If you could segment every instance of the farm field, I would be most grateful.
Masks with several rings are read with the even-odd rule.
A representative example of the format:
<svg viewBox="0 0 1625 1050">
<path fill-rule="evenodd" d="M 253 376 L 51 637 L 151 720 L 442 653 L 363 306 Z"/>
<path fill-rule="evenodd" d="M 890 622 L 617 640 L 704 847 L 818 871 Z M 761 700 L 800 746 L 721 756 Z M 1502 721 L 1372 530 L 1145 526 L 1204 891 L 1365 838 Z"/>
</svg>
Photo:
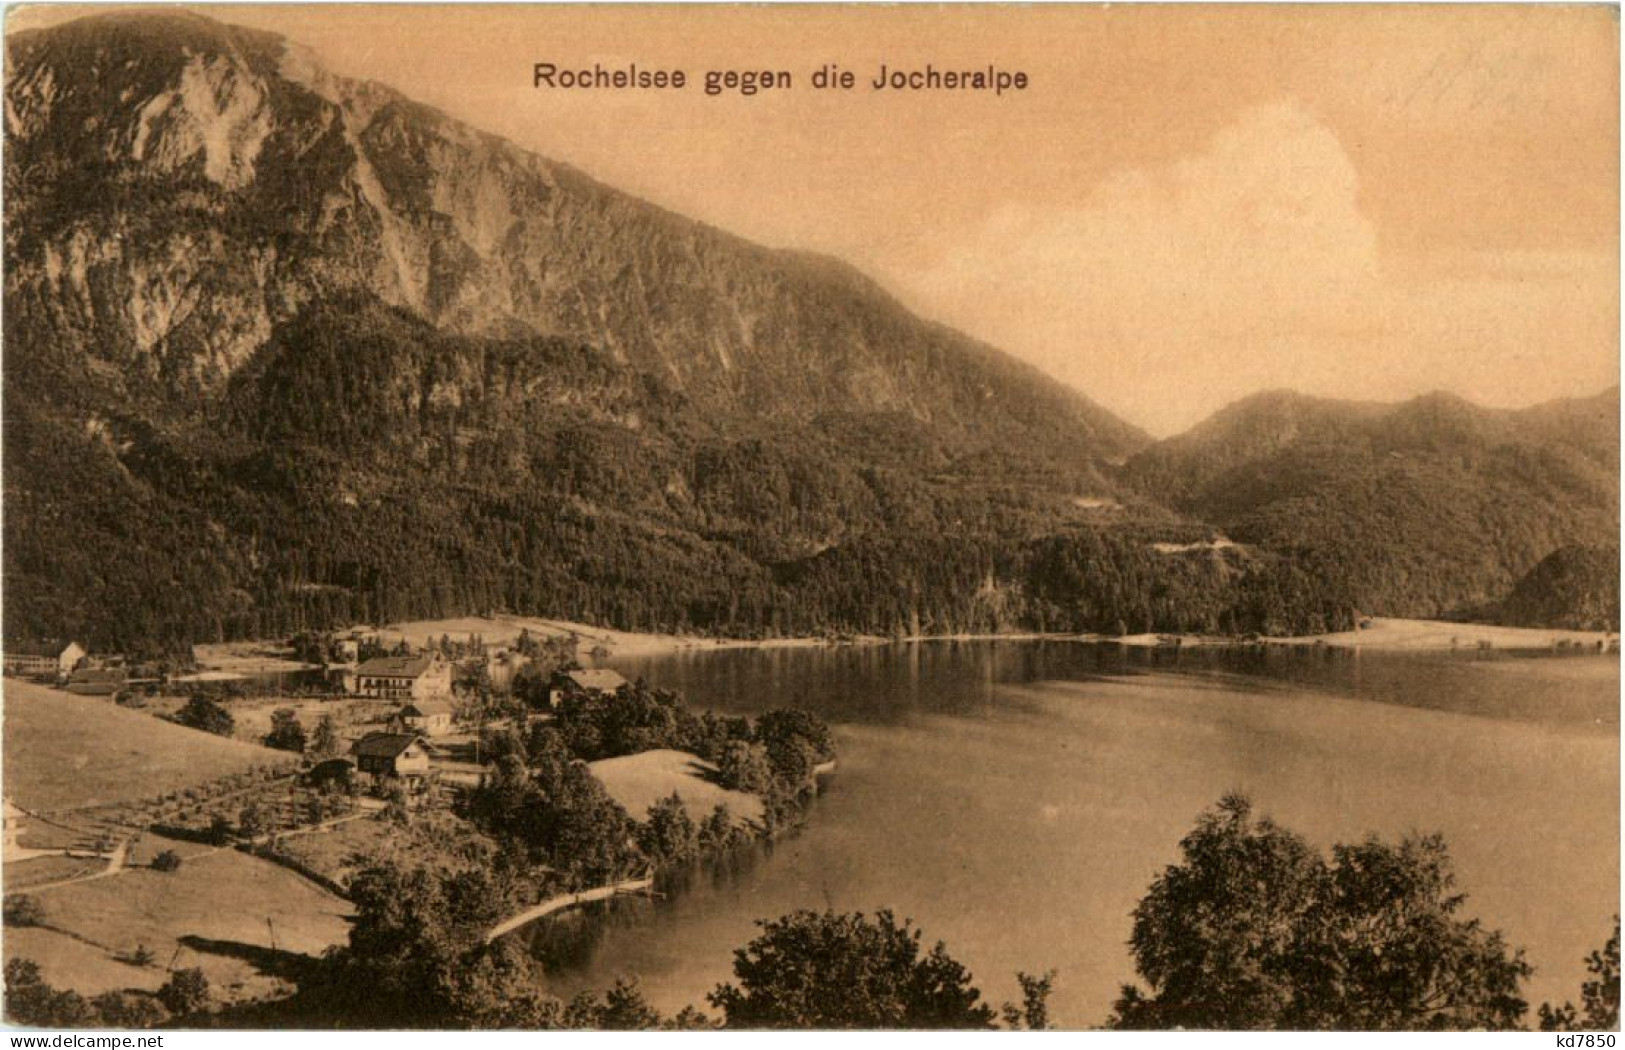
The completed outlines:
<svg viewBox="0 0 1625 1050">
<path fill-rule="evenodd" d="M 28 811 L 58 812 L 157 796 L 260 766 L 293 766 L 293 756 L 252 744 L 226 739 L 167 723 L 147 714 L 124 709 L 107 701 L 81 697 L 14 679 L 5 679 L 4 796 Z"/>
<path fill-rule="evenodd" d="M 722 788 L 710 778 L 715 772 L 714 766 L 692 754 L 668 749 L 658 749 L 632 755 L 600 760 L 589 764 L 591 771 L 605 786 L 611 796 L 636 820 L 644 820 L 651 806 L 675 792 L 680 795 L 691 818 L 697 822 L 709 816 L 719 803 L 726 804 L 735 818 L 759 822 L 763 812 L 763 802 L 757 795 Z"/>
<path fill-rule="evenodd" d="M 146 987 L 139 979 L 149 973 L 161 984 L 166 965 L 199 966 L 224 1000 L 260 998 L 283 990 L 288 966 L 299 962 L 287 953 L 315 956 L 347 938 L 350 905 L 289 870 L 239 851 L 224 849 L 189 858 L 177 872 L 163 873 L 143 869 L 37 892 L 46 913 L 47 930 L 7 931 L 5 957 L 26 956 L 40 962 L 47 975 L 85 992 L 96 979 L 115 981 L 106 987 Z M 134 967 L 117 961 L 143 945 L 153 952 L 157 968 Z M 94 967 L 85 950 L 100 956 Z M 88 981 L 81 967 L 94 974 Z"/>
</svg>

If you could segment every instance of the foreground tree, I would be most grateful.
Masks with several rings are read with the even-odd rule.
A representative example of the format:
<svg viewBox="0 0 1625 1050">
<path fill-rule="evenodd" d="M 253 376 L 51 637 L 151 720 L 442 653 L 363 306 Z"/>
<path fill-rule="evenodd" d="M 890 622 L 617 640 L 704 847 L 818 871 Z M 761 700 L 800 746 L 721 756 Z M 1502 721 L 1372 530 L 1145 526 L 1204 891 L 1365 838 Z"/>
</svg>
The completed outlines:
<svg viewBox="0 0 1625 1050">
<path fill-rule="evenodd" d="M 925 952 L 919 930 L 885 910 L 873 916 L 802 910 L 761 924 L 763 933 L 735 954 L 734 971 L 739 984 L 722 984 L 708 997 L 712 1005 L 723 1011 L 726 1027 L 857 1029 L 892 1028 L 973 1029 L 991 1028 L 995 1012 L 982 1001 L 967 969 L 949 956 L 942 942 Z"/>
<path fill-rule="evenodd" d="M 1394 846 L 1376 840 L 1334 847 L 1330 863 L 1296 834 L 1265 819 L 1254 819 L 1249 799 L 1230 795 L 1199 818 L 1197 826 L 1181 843 L 1184 860 L 1163 871 L 1135 911 L 1131 945 L 1139 972 L 1152 991 L 1125 986 L 1109 1024 L 1116 1028 L 1451 1030 L 1516 1028 L 1528 1006 L 1518 993 L 1531 968 L 1496 933 L 1458 915 L 1466 896 L 1456 893 L 1447 849 L 1439 836 L 1409 838 Z"/>
<path fill-rule="evenodd" d="M 1587 961 L 1587 968 L 1593 978 L 1583 983 L 1579 1010 L 1566 1001 L 1560 1008 L 1544 1003 L 1539 1010 L 1540 1028 L 1544 1031 L 1614 1031 L 1619 1029 L 1620 979 L 1620 917 L 1616 914 L 1611 937 L 1602 949 L 1592 952 Z"/>
</svg>

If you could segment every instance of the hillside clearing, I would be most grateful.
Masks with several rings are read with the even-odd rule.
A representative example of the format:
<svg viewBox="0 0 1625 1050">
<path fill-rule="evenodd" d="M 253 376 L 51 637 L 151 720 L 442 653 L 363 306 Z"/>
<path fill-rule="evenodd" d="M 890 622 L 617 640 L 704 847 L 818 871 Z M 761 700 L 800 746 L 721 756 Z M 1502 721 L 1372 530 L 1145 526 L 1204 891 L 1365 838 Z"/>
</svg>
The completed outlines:
<svg viewBox="0 0 1625 1050">
<path fill-rule="evenodd" d="M 763 811 L 762 799 L 752 794 L 723 788 L 710 779 L 716 773 L 713 765 L 689 753 L 667 749 L 657 749 L 633 755 L 600 760 L 589 764 L 591 771 L 605 786 L 609 793 L 634 819 L 644 820 L 651 806 L 675 792 L 681 797 L 691 818 L 697 822 L 710 815 L 718 804 L 725 804 L 736 819 L 760 821 Z"/>
<path fill-rule="evenodd" d="M 293 765 L 288 754 L 178 726 L 101 700 L 81 697 L 8 678 L 4 684 L 4 796 L 28 811 L 57 812 L 148 798 L 260 767 Z"/>
<path fill-rule="evenodd" d="M 223 998 L 240 999 L 270 994 L 281 989 L 285 975 L 264 972 L 279 957 L 271 951 L 317 956 L 329 946 L 346 941 L 351 905 L 291 871 L 235 850 L 225 849 L 189 859 L 172 874 L 136 869 L 120 875 L 38 891 L 50 928 L 103 948 L 107 962 L 118 967 L 117 958 L 145 944 L 160 965 L 200 966 Z M 68 963 L 80 953 L 38 936 L 34 946 Z M 16 946 L 8 930 L 7 956 L 26 954 L 27 944 Z M 67 985 L 83 990 L 85 986 L 76 973 L 68 973 Z M 139 968 L 122 967 L 139 977 Z"/>
</svg>

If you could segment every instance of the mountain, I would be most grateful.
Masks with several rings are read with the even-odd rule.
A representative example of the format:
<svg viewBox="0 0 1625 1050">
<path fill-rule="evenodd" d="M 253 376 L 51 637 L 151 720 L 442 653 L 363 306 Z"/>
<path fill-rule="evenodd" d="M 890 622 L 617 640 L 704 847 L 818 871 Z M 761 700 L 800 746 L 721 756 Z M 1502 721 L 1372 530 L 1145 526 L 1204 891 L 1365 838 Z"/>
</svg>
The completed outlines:
<svg viewBox="0 0 1625 1050">
<path fill-rule="evenodd" d="M 196 641 L 507 609 L 622 627 L 748 635 L 1036 630 L 1301 632 L 1349 626 L 1356 611 L 1433 611 L 1483 605 L 1558 546 L 1590 543 L 1617 514 L 1617 434 L 1600 406 L 1576 402 L 1508 416 L 1436 399 L 1392 410 L 1271 395 L 1229 410 L 1186 436 L 1158 444 L 1067 387 L 973 339 L 910 313 L 870 279 L 834 259 L 764 248 L 636 199 L 383 88 L 331 75 L 290 41 L 184 12 L 104 14 L 6 38 L 4 608 L 8 642 L 72 635 L 102 650 L 181 655 Z"/>
<path fill-rule="evenodd" d="M 1180 567 L 1149 545 L 1204 533 L 1120 486 L 1116 466 L 1148 439 L 1079 395 L 987 346 L 909 313 L 871 281 L 836 260 L 762 248 L 634 199 L 377 86 L 331 76 L 287 40 L 186 13 L 107 14 L 9 37 L 6 94 L 6 631 L 14 638 L 71 634 L 105 648 L 178 653 L 197 640 L 500 608 L 572 616 L 627 627 L 766 633 L 860 630 L 947 631 L 1019 626 L 1173 625 L 1190 607 L 1215 620 L 1237 574 L 1275 570 L 1234 556 Z"/>
<path fill-rule="evenodd" d="M 1079 463 L 1119 458 L 1147 441 L 1143 434 L 1033 369 L 949 329 L 912 316 L 865 276 L 832 259 L 762 248 L 600 185 L 566 165 L 545 160 L 383 88 L 330 75 L 285 39 L 182 13 L 97 16 L 8 38 L 7 169 L 23 192 L 9 202 L 7 253 L 19 269 L 6 288 L 16 312 L 52 334 L 50 350 L 75 371 L 85 358 L 116 366 L 118 380 L 159 396 L 214 395 L 305 307 L 342 292 L 366 293 L 456 334 L 497 338 L 544 336 L 595 346 L 616 363 L 653 376 L 704 410 L 736 417 L 808 420 L 825 411 L 892 413 L 925 425 L 959 450 L 1034 441 Z"/>
<path fill-rule="evenodd" d="M 1441 392 L 1393 406 L 1326 400 L 1285 392 L 1264 393 L 1236 403 L 1189 432 L 1138 452 L 1125 468 L 1133 484 L 1166 500 L 1178 511 L 1212 523 L 1235 541 L 1282 554 L 1347 581 L 1359 610 L 1393 616 L 1453 616 L 1496 602 L 1546 555 L 1568 545 L 1604 546 L 1614 543 L 1619 530 L 1619 394 L 1617 388 L 1593 398 L 1566 400 L 1517 411 L 1487 410 Z"/>
</svg>

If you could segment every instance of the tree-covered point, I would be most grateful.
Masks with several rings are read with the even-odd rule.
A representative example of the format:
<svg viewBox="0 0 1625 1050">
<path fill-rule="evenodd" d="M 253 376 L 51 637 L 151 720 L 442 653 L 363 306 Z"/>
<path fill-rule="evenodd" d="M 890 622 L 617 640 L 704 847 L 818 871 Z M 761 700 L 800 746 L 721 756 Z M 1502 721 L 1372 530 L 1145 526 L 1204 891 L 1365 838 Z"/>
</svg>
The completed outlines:
<svg viewBox="0 0 1625 1050">
<path fill-rule="evenodd" d="M 662 748 L 688 752 L 718 764 L 721 785 L 758 794 L 766 801 L 760 832 L 769 835 L 794 822 L 815 792 L 814 766 L 835 756 L 829 727 L 813 713 L 795 710 L 771 711 L 755 719 L 690 710 L 678 692 L 654 689 L 639 680 L 611 694 L 576 692 L 563 697 L 552 721 L 534 723 L 522 740 L 512 729 L 489 732 L 482 737 L 482 749 L 490 766 L 480 783 L 458 801 L 459 813 L 488 833 L 522 851 L 529 863 L 546 865 L 565 886 L 576 889 L 689 862 L 701 852 L 731 844 L 739 835 L 733 819 L 723 814 L 695 823 L 676 797 L 659 802 L 639 821 L 613 800 L 585 763 Z M 744 782 L 730 757 L 742 746 L 760 763 Z"/>
</svg>

